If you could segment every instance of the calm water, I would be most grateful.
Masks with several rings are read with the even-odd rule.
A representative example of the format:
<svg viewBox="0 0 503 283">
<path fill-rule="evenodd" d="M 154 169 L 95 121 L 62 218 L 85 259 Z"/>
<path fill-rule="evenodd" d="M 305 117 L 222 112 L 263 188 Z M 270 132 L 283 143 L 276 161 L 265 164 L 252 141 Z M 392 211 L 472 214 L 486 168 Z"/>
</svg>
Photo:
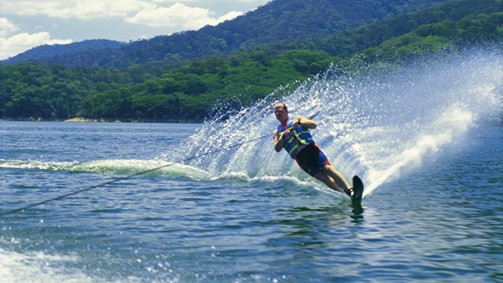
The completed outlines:
<svg viewBox="0 0 503 283">
<path fill-rule="evenodd" d="M 334 79 L 329 76 L 306 84 L 283 99 L 291 110 L 320 122 L 313 136 L 345 176 L 361 175 L 367 187 L 362 210 L 354 210 L 346 197 L 330 191 L 301 172 L 286 153 L 274 153 L 271 134 L 276 124 L 269 100 L 234 115 L 226 123 L 186 124 L 146 124 L 27 122 L 0 122 L 0 213 L 163 166 L 160 170 L 110 184 L 15 213 L 0 217 L 0 279 L 9 282 L 503 282 L 503 130 L 501 126 L 503 67 L 502 56 L 482 52 L 423 66 L 410 67 L 385 74 L 350 75 Z"/>
</svg>

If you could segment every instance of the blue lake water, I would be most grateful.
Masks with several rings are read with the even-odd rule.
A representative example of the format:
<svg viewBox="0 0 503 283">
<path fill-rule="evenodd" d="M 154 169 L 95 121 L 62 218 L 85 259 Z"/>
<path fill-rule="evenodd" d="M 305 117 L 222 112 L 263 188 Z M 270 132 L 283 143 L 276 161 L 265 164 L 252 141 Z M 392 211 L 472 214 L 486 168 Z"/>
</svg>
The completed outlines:
<svg viewBox="0 0 503 283">
<path fill-rule="evenodd" d="M 226 121 L 190 124 L 20 122 L 0 121 L 0 277 L 7 282 L 436 282 L 503 282 L 503 134 L 501 105 L 503 72 L 501 55 L 478 53 L 422 67 L 411 67 L 385 74 L 366 74 L 332 78 L 328 76 L 306 84 L 283 99 L 292 113 L 302 114 L 319 122 L 312 134 L 334 164 L 345 176 L 360 175 L 367 187 L 362 209 L 353 209 L 347 197 L 331 191 L 299 170 L 286 153 L 274 151 L 271 134 L 275 126 L 271 101 L 265 101 L 235 114 Z M 55 200 L 10 214 L 2 213 L 50 199 Z M 59 199 L 55 198 L 87 188 L 93 189 Z"/>
</svg>

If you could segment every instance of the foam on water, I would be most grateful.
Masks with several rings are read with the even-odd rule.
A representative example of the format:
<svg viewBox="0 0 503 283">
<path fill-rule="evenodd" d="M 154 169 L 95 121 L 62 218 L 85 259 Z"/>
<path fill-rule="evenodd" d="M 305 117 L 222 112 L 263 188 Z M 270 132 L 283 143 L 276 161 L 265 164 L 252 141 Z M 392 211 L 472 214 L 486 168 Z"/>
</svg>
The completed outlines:
<svg viewBox="0 0 503 283">
<path fill-rule="evenodd" d="M 69 256 L 55 256 L 49 255 L 39 252 L 27 254 L 23 254 L 19 253 L 0 249 L 0 276 L 3 282 L 89 282 L 96 282 L 93 279 L 81 273 L 77 270 L 73 270 L 70 272 L 67 270 L 62 270 L 58 268 L 62 263 L 77 260 Z"/>
<path fill-rule="evenodd" d="M 96 173 L 101 174 L 120 174 L 127 175 L 140 174 L 144 172 L 149 172 L 145 175 L 175 178 L 181 177 L 196 180 L 207 180 L 213 177 L 204 170 L 191 166 L 179 163 L 175 163 L 158 160 L 122 159 L 97 160 L 85 162 L 58 162 L 34 160 L 4 160 L 0 159 L 0 168 L 8 168 L 27 169 L 40 170 Z M 159 168 L 160 169 L 150 172 L 149 171 Z"/>
<path fill-rule="evenodd" d="M 503 81 L 503 57 L 500 51 L 467 51 L 461 55 L 436 58 L 399 67 L 364 69 L 356 73 L 344 73 L 335 67 L 322 77 L 308 81 L 292 93 L 282 98 L 288 107 L 291 115 L 303 115 L 318 122 L 318 128 L 312 131 L 316 141 L 326 153 L 334 166 L 346 176 L 361 175 L 366 185 L 366 195 L 380 186 L 428 163 L 437 158 L 444 148 L 461 144 L 468 130 L 484 121 L 497 121 L 501 118 Z M 226 122 L 210 121 L 188 140 L 177 156 L 165 157 L 172 161 L 198 155 L 190 164 L 220 176 L 231 174 L 242 174 L 253 178 L 269 176 L 294 176 L 302 180 L 309 179 L 294 163 L 285 152 L 276 153 L 273 148 L 272 132 L 278 124 L 272 112 L 272 105 L 277 97 L 273 94 L 266 99 L 233 115 Z"/>
</svg>

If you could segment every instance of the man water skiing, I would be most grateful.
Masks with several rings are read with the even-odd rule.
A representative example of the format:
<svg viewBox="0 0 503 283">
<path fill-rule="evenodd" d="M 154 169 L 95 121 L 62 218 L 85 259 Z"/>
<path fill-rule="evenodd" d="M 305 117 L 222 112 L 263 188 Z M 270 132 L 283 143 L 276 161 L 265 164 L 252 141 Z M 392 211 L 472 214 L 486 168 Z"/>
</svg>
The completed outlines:
<svg viewBox="0 0 503 283">
<path fill-rule="evenodd" d="M 355 187 L 358 185 L 358 191 L 351 188 L 349 184 L 341 173 L 334 169 L 326 156 L 315 143 L 308 129 L 314 129 L 318 126 L 315 122 L 302 116 L 295 116 L 291 122 L 286 105 L 282 102 L 278 102 L 274 104 L 274 113 L 277 119 L 280 123 L 277 128 L 273 133 L 275 151 L 279 152 L 283 147 L 303 170 L 313 177 L 323 182 L 330 188 L 346 194 L 351 197 L 353 202 L 357 202 L 361 201 L 363 186 L 360 179 L 356 176 L 352 179 Z"/>
</svg>

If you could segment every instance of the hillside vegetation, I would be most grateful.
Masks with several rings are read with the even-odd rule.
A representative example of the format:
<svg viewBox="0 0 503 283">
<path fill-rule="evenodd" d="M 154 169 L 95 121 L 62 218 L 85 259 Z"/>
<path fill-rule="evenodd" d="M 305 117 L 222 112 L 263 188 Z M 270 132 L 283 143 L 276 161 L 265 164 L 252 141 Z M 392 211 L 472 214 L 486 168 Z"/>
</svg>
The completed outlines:
<svg viewBox="0 0 503 283">
<path fill-rule="evenodd" d="M 329 33 L 330 28 L 320 34 L 315 33 L 322 29 L 316 25 L 316 16 L 308 19 L 309 24 L 304 27 L 313 29 L 309 37 L 266 39 L 262 42 L 242 44 L 223 55 L 200 54 L 196 53 L 176 63 L 169 64 L 164 60 L 152 59 L 149 64 L 130 64 L 123 67 L 66 67 L 41 63 L 23 63 L 0 67 L 0 117 L 14 119 L 65 119 L 77 116 L 93 119 L 159 121 L 200 121 L 212 114 L 215 105 L 223 105 L 230 109 L 238 109 L 266 96 L 280 86 L 295 87 L 297 83 L 326 69 L 331 63 L 344 62 L 355 56 L 369 63 L 402 61 L 448 50 L 452 52 L 476 44 L 501 44 L 503 37 L 503 16 L 501 0 L 454 0 L 410 13 L 400 13 L 409 1 L 396 1 L 392 9 L 384 5 L 372 8 L 383 14 L 386 9 L 396 12 L 396 16 L 383 15 L 381 21 L 371 20 L 366 25 Z M 308 8 L 315 9 L 315 2 L 328 4 L 332 1 L 273 1 L 270 5 L 307 5 L 302 11 Z M 250 14 L 255 17 L 264 11 L 265 6 Z M 289 6 L 283 11 L 295 11 L 296 6 Z M 180 45 L 181 50 L 188 50 L 192 45 Z M 164 53 L 164 58 L 171 57 L 172 53 Z M 237 20 L 249 19 L 248 14 Z M 297 28 L 292 21 L 290 28 Z M 161 43 L 158 50 L 165 48 Z"/>
</svg>

